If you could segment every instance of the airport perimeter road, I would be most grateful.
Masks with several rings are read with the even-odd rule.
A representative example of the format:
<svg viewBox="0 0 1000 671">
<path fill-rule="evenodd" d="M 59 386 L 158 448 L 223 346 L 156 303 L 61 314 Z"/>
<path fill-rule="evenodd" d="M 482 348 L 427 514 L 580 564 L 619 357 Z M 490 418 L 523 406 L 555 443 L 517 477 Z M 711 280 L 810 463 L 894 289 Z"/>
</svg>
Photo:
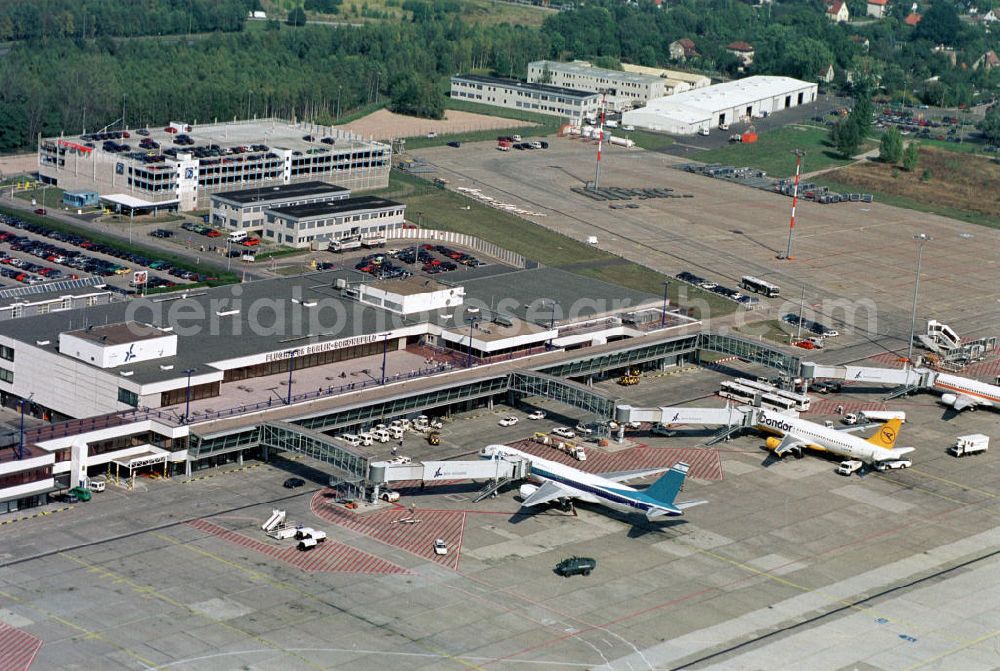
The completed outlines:
<svg viewBox="0 0 1000 671">
<path fill-rule="evenodd" d="M 672 169 L 681 159 L 645 151 L 606 147 L 602 162 L 601 186 L 640 187 L 670 187 L 693 198 L 641 200 L 638 209 L 615 209 L 569 190 L 593 180 L 596 147 L 577 139 L 554 138 L 548 150 L 496 152 L 492 143 L 463 144 L 461 148 L 436 148 L 415 152 L 439 168 L 439 175 L 449 179 L 449 188 L 474 187 L 500 200 L 545 213 L 534 222 L 580 240 L 596 235 L 600 247 L 669 275 L 685 270 L 733 287 L 744 273 L 769 279 L 782 286 L 783 298 L 767 300 L 767 310 L 749 316 L 749 321 L 797 312 L 804 291 L 804 314 L 844 333 L 831 347 L 853 346 L 860 357 L 888 350 L 905 350 L 909 333 L 917 250 L 911 236 L 923 232 L 935 238 L 924 247 L 917 326 L 930 317 L 952 325 L 965 338 L 993 335 L 1000 331 L 1000 231 L 933 215 L 879 204 L 847 203 L 832 205 L 799 202 L 792 261 L 777 260 L 787 247 L 791 202 L 788 197 Z"/>
</svg>

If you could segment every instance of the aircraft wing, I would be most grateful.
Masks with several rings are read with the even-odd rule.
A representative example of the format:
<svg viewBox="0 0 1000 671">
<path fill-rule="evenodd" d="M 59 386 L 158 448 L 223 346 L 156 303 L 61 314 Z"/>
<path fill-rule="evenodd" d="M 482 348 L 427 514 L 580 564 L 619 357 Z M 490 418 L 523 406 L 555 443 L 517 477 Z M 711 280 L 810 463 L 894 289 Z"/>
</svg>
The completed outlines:
<svg viewBox="0 0 1000 671">
<path fill-rule="evenodd" d="M 662 467 L 651 469 L 599 473 L 600 477 L 619 483 L 624 483 L 635 479 L 639 479 L 669 471 L 671 467 Z"/>
<path fill-rule="evenodd" d="M 779 444 L 774 450 L 774 453 L 779 457 L 784 455 L 797 449 L 801 450 L 803 448 L 807 447 L 807 442 L 804 440 L 790 433 L 786 433 Z"/>
<path fill-rule="evenodd" d="M 972 397 L 964 395 L 958 395 L 953 405 L 954 410 L 958 412 L 967 408 L 973 407 L 977 405 L 977 401 Z"/>
<path fill-rule="evenodd" d="M 563 498 L 576 498 L 580 497 L 582 493 L 577 490 L 567 486 L 558 484 L 552 481 L 547 481 L 522 502 L 522 506 L 529 507 L 546 503 L 555 500 Z"/>
</svg>

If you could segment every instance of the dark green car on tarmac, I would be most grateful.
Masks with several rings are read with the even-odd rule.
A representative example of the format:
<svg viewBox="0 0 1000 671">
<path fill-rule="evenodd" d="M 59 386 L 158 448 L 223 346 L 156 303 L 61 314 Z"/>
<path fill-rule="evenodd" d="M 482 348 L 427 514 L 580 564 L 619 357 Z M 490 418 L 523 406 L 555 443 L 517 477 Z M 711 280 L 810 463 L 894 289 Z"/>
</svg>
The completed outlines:
<svg viewBox="0 0 1000 671">
<path fill-rule="evenodd" d="M 565 577 L 569 577 L 573 575 L 590 575 L 591 571 L 596 568 L 597 563 L 595 559 L 583 557 L 578 557 L 574 556 L 558 563 L 554 570 L 557 574 Z"/>
</svg>

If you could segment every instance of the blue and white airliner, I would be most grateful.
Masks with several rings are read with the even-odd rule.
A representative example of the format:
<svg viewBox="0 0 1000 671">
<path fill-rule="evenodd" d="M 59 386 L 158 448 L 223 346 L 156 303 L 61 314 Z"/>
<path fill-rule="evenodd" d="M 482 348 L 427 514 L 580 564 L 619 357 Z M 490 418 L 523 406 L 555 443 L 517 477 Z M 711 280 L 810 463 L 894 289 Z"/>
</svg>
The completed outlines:
<svg viewBox="0 0 1000 671">
<path fill-rule="evenodd" d="M 668 469 L 664 468 L 597 475 L 503 445 L 490 445 L 480 450 L 480 458 L 487 459 L 513 457 L 531 461 L 530 478 L 542 482 L 540 486 L 524 484 L 519 488 L 523 507 L 531 507 L 554 501 L 582 500 L 629 513 L 642 512 L 650 522 L 662 517 L 682 515 L 685 509 L 702 504 L 707 501 L 675 502 L 689 469 L 688 464 L 681 462 Z M 644 490 L 636 490 L 622 482 L 664 472 L 665 474 Z"/>
</svg>

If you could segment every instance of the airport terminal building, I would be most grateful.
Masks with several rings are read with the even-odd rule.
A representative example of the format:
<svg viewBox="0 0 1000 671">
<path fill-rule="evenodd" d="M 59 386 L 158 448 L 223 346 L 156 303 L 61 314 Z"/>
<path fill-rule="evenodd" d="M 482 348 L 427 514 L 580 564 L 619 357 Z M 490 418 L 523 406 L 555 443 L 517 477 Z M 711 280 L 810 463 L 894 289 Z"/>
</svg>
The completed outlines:
<svg viewBox="0 0 1000 671">
<path fill-rule="evenodd" d="M 378 281 L 354 271 L 329 271 L 96 306 L 72 312 L 37 315 L 0 324 L 0 395 L 4 404 L 48 421 L 71 420 L 65 425 L 47 423 L 26 433 L 22 449 L 8 448 L 0 456 L 0 513 L 43 503 L 47 493 L 112 470 L 130 475 L 138 468 L 169 474 L 191 470 L 193 460 L 188 441 L 189 422 L 210 422 L 289 405 L 311 403 L 422 376 L 447 376 L 449 371 L 551 351 L 574 350 L 647 335 L 653 330 L 697 325 L 697 321 L 675 312 L 663 313 L 662 298 L 549 268 L 522 270 L 486 266 L 468 271 L 464 281 L 448 284 L 422 277 Z"/>
<path fill-rule="evenodd" d="M 192 125 L 172 122 L 168 127 L 42 138 L 37 149 L 40 180 L 66 190 L 97 192 L 109 208 L 126 213 L 208 209 L 212 193 L 320 181 L 356 190 L 374 189 L 387 187 L 391 160 L 391 147 L 335 127 L 324 127 L 275 119 L 261 119 L 249 121 Z"/>
</svg>

